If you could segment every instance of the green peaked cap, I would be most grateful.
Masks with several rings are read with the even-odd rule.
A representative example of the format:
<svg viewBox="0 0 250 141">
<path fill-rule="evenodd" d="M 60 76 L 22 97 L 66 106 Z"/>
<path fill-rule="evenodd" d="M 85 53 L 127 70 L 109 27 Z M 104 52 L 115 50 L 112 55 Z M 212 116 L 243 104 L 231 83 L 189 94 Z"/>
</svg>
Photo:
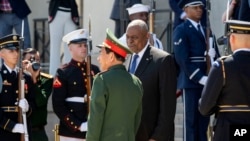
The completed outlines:
<svg viewBox="0 0 250 141">
<path fill-rule="evenodd" d="M 101 45 L 97 45 L 97 47 L 104 47 L 108 48 L 114 52 L 125 58 L 127 54 L 132 54 L 132 51 L 126 46 L 119 41 L 110 29 L 107 28 L 106 31 L 106 39 Z"/>
</svg>

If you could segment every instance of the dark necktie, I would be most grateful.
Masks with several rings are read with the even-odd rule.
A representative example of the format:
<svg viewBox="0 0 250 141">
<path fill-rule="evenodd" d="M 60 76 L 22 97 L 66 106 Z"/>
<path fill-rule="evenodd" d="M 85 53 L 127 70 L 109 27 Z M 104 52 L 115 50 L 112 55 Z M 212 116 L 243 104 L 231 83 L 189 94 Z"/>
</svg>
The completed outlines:
<svg viewBox="0 0 250 141">
<path fill-rule="evenodd" d="M 133 74 L 135 73 L 136 66 L 137 64 L 136 63 L 139 56 L 140 55 L 135 54 L 133 57 L 132 64 L 131 64 L 129 72 Z"/>
<path fill-rule="evenodd" d="M 197 28 L 198 32 L 205 38 L 205 37 L 201 30 L 201 25 L 199 24 L 198 23 Z"/>
<path fill-rule="evenodd" d="M 17 76 L 15 71 L 13 71 L 12 70 L 11 75 L 12 80 L 14 80 L 16 77 Z"/>
</svg>

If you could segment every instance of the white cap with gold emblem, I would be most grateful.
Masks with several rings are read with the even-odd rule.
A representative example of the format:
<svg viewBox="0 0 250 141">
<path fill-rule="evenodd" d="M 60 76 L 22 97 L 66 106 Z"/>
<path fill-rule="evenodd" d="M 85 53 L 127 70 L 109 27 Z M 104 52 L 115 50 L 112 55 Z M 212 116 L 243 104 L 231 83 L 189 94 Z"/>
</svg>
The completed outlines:
<svg viewBox="0 0 250 141">
<path fill-rule="evenodd" d="M 73 44 L 86 43 L 88 39 L 88 31 L 85 29 L 77 29 L 79 30 L 75 30 L 65 35 L 62 39 L 62 40 L 68 44 L 75 43 Z"/>
</svg>

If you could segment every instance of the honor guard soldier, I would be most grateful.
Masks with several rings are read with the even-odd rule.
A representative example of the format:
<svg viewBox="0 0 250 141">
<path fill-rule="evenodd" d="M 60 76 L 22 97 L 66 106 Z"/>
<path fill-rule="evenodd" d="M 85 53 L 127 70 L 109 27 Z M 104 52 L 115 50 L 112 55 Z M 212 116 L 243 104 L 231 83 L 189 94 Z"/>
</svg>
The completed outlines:
<svg viewBox="0 0 250 141">
<path fill-rule="evenodd" d="M 40 55 L 38 51 L 33 48 L 28 48 L 23 51 L 23 67 L 27 72 L 31 74 L 33 82 L 35 83 L 35 110 L 33 110 L 31 116 L 32 132 L 31 136 L 33 141 L 48 141 L 48 137 L 45 130 L 45 126 L 47 123 L 47 116 L 48 112 L 47 110 L 48 100 L 52 92 L 53 76 L 49 74 L 41 72 L 40 61 Z"/>
<path fill-rule="evenodd" d="M 207 141 L 207 137 L 206 134 L 208 126 L 209 121 L 209 117 L 205 117 L 200 114 L 198 110 L 198 102 L 201 96 L 202 89 L 206 82 L 207 78 L 207 74 L 206 74 L 209 69 L 207 66 L 207 58 L 211 57 L 211 58 L 215 57 L 215 49 L 211 48 L 207 51 L 206 30 L 201 23 L 201 19 L 203 14 L 204 4 L 201 0 L 181 0 L 178 4 L 180 8 L 183 8 L 187 15 L 187 19 L 176 27 L 173 34 L 174 52 L 174 56 L 176 60 L 177 64 L 179 68 L 178 83 L 178 88 L 183 90 L 184 122 L 184 128 L 183 126 L 184 134 L 184 141 Z M 205 57 L 208 53 L 209 57 Z"/>
<path fill-rule="evenodd" d="M 222 57 L 215 62 L 214 63 L 209 73 L 207 83 L 204 88 L 202 92 L 199 109 L 202 115 L 211 115 L 215 113 L 215 116 L 217 120 L 215 127 L 213 141 L 230 141 L 235 139 L 230 138 L 230 128 L 234 125 L 243 126 L 241 125 L 246 125 L 250 128 L 250 96 L 249 98 L 250 90 L 250 38 L 250 22 L 246 22 L 234 20 L 227 21 L 229 27 L 230 37 L 230 43 L 233 54 L 229 56 Z M 244 137 L 238 139 L 243 141 Z M 231 133 L 232 137 L 234 135 Z M 248 137 L 247 141 L 250 139 Z"/>
<path fill-rule="evenodd" d="M 26 113 L 26 116 L 29 117 L 31 113 L 33 105 L 32 103 L 34 99 L 33 98 L 33 93 L 34 85 L 31 78 L 28 74 L 24 73 L 23 77 L 24 77 L 25 81 L 24 88 L 24 92 L 25 98 L 21 99 L 18 99 L 19 95 L 19 80 L 18 82 L 19 74 L 19 69 L 17 65 L 19 58 L 19 51 L 20 45 L 19 43 L 20 39 L 19 35 L 9 35 L 0 39 L 0 55 L 4 62 L 1 67 L 0 74 L 2 78 L 2 90 L 0 93 L 0 141 L 20 141 L 21 136 L 19 135 L 30 129 L 24 129 L 24 127 L 29 127 L 29 125 L 25 125 L 18 122 L 18 116 L 20 116 L 18 113 L 18 106 L 20 107 L 23 113 Z M 27 123 L 29 123 L 29 118 L 28 118 Z"/>
<path fill-rule="evenodd" d="M 120 43 L 120 42 L 108 28 L 107 31 L 107 37 L 102 45 L 98 45 L 101 49 L 98 59 L 100 67 L 103 72 L 98 74 L 95 78 L 93 83 L 93 87 L 91 97 L 90 115 L 89 116 L 88 124 L 87 141 L 135 141 L 135 136 L 139 127 L 141 119 L 142 109 L 142 103 L 143 89 L 141 81 L 137 77 L 133 75 L 128 72 L 123 64 L 127 55 L 132 53 L 129 49 Z"/>
<path fill-rule="evenodd" d="M 87 99 L 87 78 L 86 65 L 85 59 L 87 55 L 87 50 L 88 32 L 84 29 L 79 29 L 69 33 L 63 37 L 63 41 L 67 43 L 72 57 L 72 59 L 69 63 L 64 65 L 58 69 L 54 80 L 53 87 L 52 98 L 53 108 L 60 121 L 59 127 L 59 131 L 60 141 L 82 141 L 85 139 L 85 135 L 87 130 L 87 114 L 88 110 Z M 93 75 L 99 72 L 98 66 L 91 65 L 92 70 L 91 71 Z"/>
</svg>

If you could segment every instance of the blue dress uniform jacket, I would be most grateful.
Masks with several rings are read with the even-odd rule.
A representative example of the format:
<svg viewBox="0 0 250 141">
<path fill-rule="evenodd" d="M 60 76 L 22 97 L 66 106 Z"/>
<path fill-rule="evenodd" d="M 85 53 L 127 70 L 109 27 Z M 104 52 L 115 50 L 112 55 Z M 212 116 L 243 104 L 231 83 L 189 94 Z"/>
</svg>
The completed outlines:
<svg viewBox="0 0 250 141">
<path fill-rule="evenodd" d="M 183 23 L 177 26 L 174 32 L 174 38 L 173 36 L 174 44 L 174 53 L 176 61 L 180 69 L 180 72 L 178 78 L 178 88 L 183 89 L 184 122 L 184 141 L 207 141 L 206 133 L 209 120 L 209 117 L 204 117 L 199 113 L 198 108 L 198 101 L 201 96 L 201 92 L 204 85 L 199 84 L 199 80 L 204 76 L 206 76 L 207 65 L 205 60 L 206 44 L 205 38 L 188 19 Z"/>
<path fill-rule="evenodd" d="M 64 136 L 84 139 L 85 137 L 86 132 L 80 132 L 79 127 L 80 127 L 82 122 L 86 122 L 87 120 L 87 111 L 88 113 L 87 99 L 83 100 L 80 102 L 67 101 L 67 99 L 73 98 L 75 97 L 79 97 L 83 99 L 87 96 L 86 81 L 87 83 L 86 70 L 86 63 L 82 63 L 71 60 L 72 61 L 57 70 L 57 74 L 56 74 L 53 86 L 52 98 L 52 102 L 54 111 L 60 120 L 59 133 L 59 135 Z M 94 74 L 98 73 L 99 71 L 98 67 L 93 65 L 92 64 L 92 69 Z"/>
<path fill-rule="evenodd" d="M 249 88 L 250 82 L 250 71 L 249 73 L 250 66 L 249 62 L 250 58 L 250 50 L 248 51 L 236 51 L 233 55 L 223 59 L 224 60 L 225 80 L 223 77 L 223 73 L 221 61 L 220 59 L 215 62 L 212 67 L 208 78 L 207 83 L 203 89 L 202 96 L 199 108 L 200 112 L 204 115 L 211 115 L 215 113 L 217 120 L 216 124 L 214 137 L 214 141 L 230 141 L 229 137 L 230 133 L 229 134 L 230 125 L 235 124 L 239 124 L 250 125 L 250 114 L 249 110 L 250 102 L 250 86 Z M 245 105 L 249 112 L 240 112 L 241 108 L 233 107 L 237 105 Z M 226 109 L 221 108 L 227 106 L 231 112 L 223 112 L 220 110 L 226 110 Z"/>
<path fill-rule="evenodd" d="M 13 129 L 16 123 L 18 123 L 18 112 L 16 108 L 18 108 L 17 104 L 18 100 L 18 74 L 15 78 L 11 77 L 11 75 L 5 65 L 2 65 L 2 66 L 0 73 L 1 77 L 2 75 L 3 85 L 2 91 L 0 94 L 0 140 L 3 141 L 20 141 L 20 133 L 12 133 L 12 129 Z M 30 76 L 24 73 L 25 85 L 24 94 L 25 92 L 25 97 L 29 104 L 30 108 L 30 109 L 26 114 L 27 117 L 31 116 L 30 115 L 34 106 L 34 102 L 33 104 L 34 98 L 33 94 L 34 90 L 34 85 Z M 28 127 L 30 127 L 29 123 L 30 123 L 29 117 L 28 119 L 27 118 Z M 28 132 L 30 133 L 30 128 L 28 128 Z"/>
<path fill-rule="evenodd" d="M 203 86 L 198 83 L 201 78 L 201 77 L 206 75 L 206 69 L 207 69 L 205 57 L 206 47 L 206 43 L 205 38 L 203 35 L 199 34 L 197 30 L 189 20 L 186 20 L 185 22 L 178 26 L 175 30 L 173 35 L 174 35 L 173 39 L 174 43 L 174 50 L 175 58 L 177 63 L 181 69 L 180 70 L 178 81 L 178 88 L 200 88 Z M 205 31 L 204 27 L 202 31 Z"/>
</svg>

